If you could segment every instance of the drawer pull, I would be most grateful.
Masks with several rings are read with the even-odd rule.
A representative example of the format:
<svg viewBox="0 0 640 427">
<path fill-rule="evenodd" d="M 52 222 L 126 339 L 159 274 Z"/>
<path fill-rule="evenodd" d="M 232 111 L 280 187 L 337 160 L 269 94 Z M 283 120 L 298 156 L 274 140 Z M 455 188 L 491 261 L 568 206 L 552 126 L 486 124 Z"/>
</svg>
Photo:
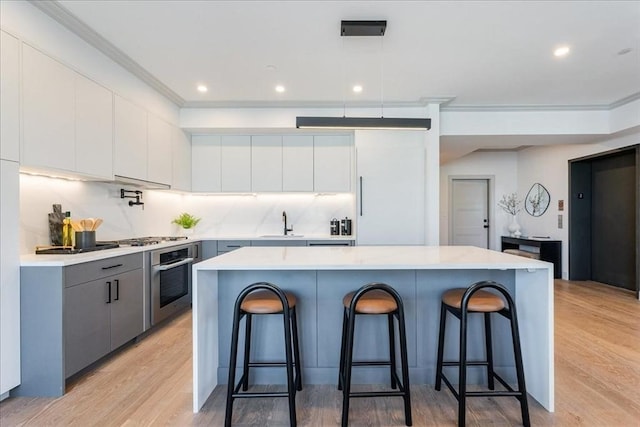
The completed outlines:
<svg viewBox="0 0 640 427">
<path fill-rule="evenodd" d="M 107 270 L 123 266 L 123 264 L 118 264 L 114 265 L 106 267 L 102 267 L 102 270 Z"/>
</svg>

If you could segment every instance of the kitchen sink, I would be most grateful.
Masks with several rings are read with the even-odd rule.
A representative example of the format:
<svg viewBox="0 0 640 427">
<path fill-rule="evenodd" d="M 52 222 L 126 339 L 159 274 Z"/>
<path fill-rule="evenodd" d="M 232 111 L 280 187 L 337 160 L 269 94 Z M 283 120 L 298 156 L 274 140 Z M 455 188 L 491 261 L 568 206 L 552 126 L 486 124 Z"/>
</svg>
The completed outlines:
<svg viewBox="0 0 640 427">
<path fill-rule="evenodd" d="M 297 234 L 289 234 L 285 235 L 281 234 L 273 234 L 271 235 L 262 235 L 259 237 L 264 238 L 297 238 L 304 237 L 303 235 Z"/>
</svg>

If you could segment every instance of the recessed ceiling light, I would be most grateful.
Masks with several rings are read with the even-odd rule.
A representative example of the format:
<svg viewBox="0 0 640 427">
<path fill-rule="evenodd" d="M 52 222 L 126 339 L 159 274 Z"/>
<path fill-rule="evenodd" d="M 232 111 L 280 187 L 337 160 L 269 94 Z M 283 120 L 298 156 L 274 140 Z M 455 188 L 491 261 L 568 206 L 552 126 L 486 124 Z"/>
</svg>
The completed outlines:
<svg viewBox="0 0 640 427">
<path fill-rule="evenodd" d="M 363 87 L 360 85 L 354 85 L 352 89 L 354 93 L 361 93 L 363 91 Z"/>
<path fill-rule="evenodd" d="M 274 71 L 278 68 L 275 65 L 269 64 L 270 65 L 266 65 L 266 69 L 269 71 Z"/>
<path fill-rule="evenodd" d="M 570 48 L 567 46 L 563 46 L 554 50 L 554 56 L 558 57 L 562 57 L 567 55 L 570 52 Z"/>
<path fill-rule="evenodd" d="M 207 86 L 201 84 L 197 86 L 197 90 L 201 93 L 206 93 L 208 90 Z"/>
<path fill-rule="evenodd" d="M 275 88 L 276 92 L 281 93 L 285 92 L 285 87 L 282 85 L 277 85 Z"/>
<path fill-rule="evenodd" d="M 630 48 L 626 48 L 622 49 L 616 54 L 620 55 L 624 55 L 629 53 L 633 50 Z"/>
</svg>

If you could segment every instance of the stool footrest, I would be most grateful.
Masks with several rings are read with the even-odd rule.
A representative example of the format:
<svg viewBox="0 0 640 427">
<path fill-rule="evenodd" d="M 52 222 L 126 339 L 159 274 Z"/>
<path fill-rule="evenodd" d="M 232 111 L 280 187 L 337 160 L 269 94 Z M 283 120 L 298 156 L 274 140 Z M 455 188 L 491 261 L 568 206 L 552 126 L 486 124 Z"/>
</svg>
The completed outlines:
<svg viewBox="0 0 640 427">
<path fill-rule="evenodd" d="M 349 397 L 370 397 L 391 396 L 395 396 L 402 397 L 406 396 L 404 391 L 379 391 L 377 392 L 353 392 L 349 393 Z"/>
<path fill-rule="evenodd" d="M 247 365 L 250 367 L 277 367 L 279 366 L 284 367 L 286 366 L 286 362 L 251 362 Z M 295 367 L 295 362 L 294 365 Z"/>
<path fill-rule="evenodd" d="M 469 361 L 465 363 L 468 366 L 488 366 L 488 362 L 484 361 Z M 459 366 L 460 364 L 459 362 L 455 361 L 446 361 L 442 362 L 443 367 L 444 366 Z"/>
<path fill-rule="evenodd" d="M 272 397 L 289 397 L 288 392 L 245 392 L 241 393 L 233 393 L 232 396 L 234 398 L 249 398 Z"/>
<path fill-rule="evenodd" d="M 496 391 L 493 390 L 489 391 L 468 391 L 465 393 L 467 397 L 481 397 L 502 396 L 509 396 L 518 397 L 522 396 L 522 392 L 512 391 Z"/>
<path fill-rule="evenodd" d="M 351 366 L 389 366 L 392 364 L 388 361 L 353 361 Z"/>
</svg>

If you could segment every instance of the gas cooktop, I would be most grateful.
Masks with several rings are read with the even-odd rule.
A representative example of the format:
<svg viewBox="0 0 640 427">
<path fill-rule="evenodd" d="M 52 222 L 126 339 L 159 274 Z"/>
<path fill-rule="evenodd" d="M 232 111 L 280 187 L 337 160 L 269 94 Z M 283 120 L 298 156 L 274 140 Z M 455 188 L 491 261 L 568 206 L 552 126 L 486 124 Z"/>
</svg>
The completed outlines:
<svg viewBox="0 0 640 427">
<path fill-rule="evenodd" d="M 85 248 L 76 248 L 69 246 L 59 246 L 37 247 L 35 253 L 38 254 L 50 254 L 55 255 L 76 254 L 96 251 L 101 250 L 118 248 L 119 244 L 116 242 L 97 242 L 96 246 Z"/>
<path fill-rule="evenodd" d="M 164 242 L 178 241 L 187 239 L 187 236 L 163 236 L 159 237 L 146 237 L 134 238 L 119 240 L 116 242 L 121 246 L 144 246 L 158 244 Z"/>
</svg>

